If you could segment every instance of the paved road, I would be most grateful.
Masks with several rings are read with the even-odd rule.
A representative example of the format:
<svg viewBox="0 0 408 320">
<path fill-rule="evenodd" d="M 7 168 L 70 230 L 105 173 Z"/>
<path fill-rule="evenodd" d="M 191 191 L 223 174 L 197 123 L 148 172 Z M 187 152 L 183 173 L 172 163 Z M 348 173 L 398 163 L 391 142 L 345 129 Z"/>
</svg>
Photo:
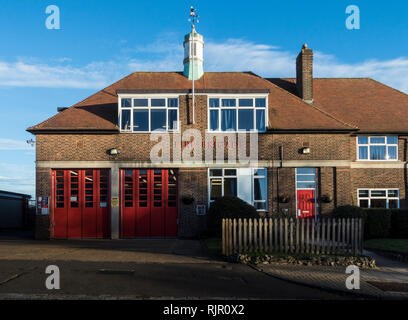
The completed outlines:
<svg viewBox="0 0 408 320">
<path fill-rule="evenodd" d="M 342 299 L 346 297 L 289 283 L 263 274 L 245 265 L 224 263 L 210 259 L 202 248 L 200 242 L 189 240 L 86 241 L 56 241 L 40 242 L 32 240 L 0 240 L 0 299 L 11 298 L 107 298 L 111 297 L 120 298 L 246 298 L 269 299 Z M 45 267 L 53 263 L 59 267 L 61 276 L 61 289 L 49 291 L 45 287 Z"/>
</svg>

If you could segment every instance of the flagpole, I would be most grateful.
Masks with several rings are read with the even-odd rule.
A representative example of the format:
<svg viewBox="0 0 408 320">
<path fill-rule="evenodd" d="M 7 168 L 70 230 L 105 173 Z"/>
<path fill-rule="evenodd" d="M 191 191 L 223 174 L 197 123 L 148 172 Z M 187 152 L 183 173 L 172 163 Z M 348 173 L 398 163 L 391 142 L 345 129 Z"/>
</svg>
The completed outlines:
<svg viewBox="0 0 408 320">
<path fill-rule="evenodd" d="M 194 90 L 195 92 L 194 81 L 194 32 L 195 30 L 194 23 L 193 21 L 192 28 L 192 51 L 191 49 L 192 55 L 192 124 L 196 123 L 195 122 L 195 95 Z"/>
</svg>

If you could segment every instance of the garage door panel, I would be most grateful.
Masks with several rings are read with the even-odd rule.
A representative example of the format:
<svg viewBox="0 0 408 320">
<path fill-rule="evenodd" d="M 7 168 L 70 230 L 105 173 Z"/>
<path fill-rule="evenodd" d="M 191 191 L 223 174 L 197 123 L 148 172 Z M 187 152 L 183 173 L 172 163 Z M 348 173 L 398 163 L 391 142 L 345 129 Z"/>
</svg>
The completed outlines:
<svg viewBox="0 0 408 320">
<path fill-rule="evenodd" d="M 165 236 L 165 209 L 163 189 L 164 189 L 165 180 L 163 176 L 167 170 L 151 170 L 150 187 L 151 185 L 150 203 L 151 211 L 150 215 L 151 233 L 151 237 L 161 237 Z"/>
<path fill-rule="evenodd" d="M 82 174 L 82 170 L 70 170 L 68 173 L 68 196 L 69 194 L 68 203 L 68 238 L 82 238 L 82 214 L 81 203 L 83 198 L 80 193 L 81 182 Z"/>
<path fill-rule="evenodd" d="M 67 171 L 63 170 L 52 171 L 52 189 L 54 190 L 53 205 L 54 203 L 53 218 L 51 222 L 52 228 L 52 237 L 57 239 L 60 238 L 67 238 L 67 233 L 68 223 L 67 219 L 68 187 L 68 182 Z"/>
<path fill-rule="evenodd" d="M 82 187 L 81 194 L 83 201 L 81 201 L 82 205 L 82 238 L 97 238 L 97 219 L 96 194 L 96 186 L 97 188 L 96 179 L 97 179 L 96 175 L 97 171 L 91 170 L 84 170 L 84 176 L 82 180 Z"/>
<path fill-rule="evenodd" d="M 136 207 L 134 213 L 136 217 L 135 222 L 136 226 L 135 235 L 137 237 L 150 237 L 150 209 L 151 203 L 150 199 L 151 187 L 150 179 L 151 181 L 150 170 L 142 169 L 140 170 L 135 170 L 136 180 L 137 181 L 136 186 Z"/>
<path fill-rule="evenodd" d="M 121 170 L 121 181 L 122 185 L 121 192 L 121 237 L 125 238 L 134 237 L 156 237 L 177 236 L 177 217 L 178 213 L 177 204 L 177 181 L 173 181 L 173 188 L 176 192 L 173 196 L 173 201 L 169 204 L 174 207 L 169 208 L 168 193 L 168 169 L 134 169 L 130 170 Z M 134 179 L 131 187 L 133 192 L 129 191 L 130 174 L 133 174 Z M 176 175 L 176 171 L 172 169 L 173 175 Z M 130 194 L 134 197 L 131 199 Z"/>
<path fill-rule="evenodd" d="M 109 170 L 105 169 L 73 169 L 69 170 L 52 170 L 53 182 L 52 186 L 54 195 L 53 216 L 53 238 L 68 238 L 72 239 L 89 238 L 104 238 L 109 237 L 109 174 Z"/>
</svg>

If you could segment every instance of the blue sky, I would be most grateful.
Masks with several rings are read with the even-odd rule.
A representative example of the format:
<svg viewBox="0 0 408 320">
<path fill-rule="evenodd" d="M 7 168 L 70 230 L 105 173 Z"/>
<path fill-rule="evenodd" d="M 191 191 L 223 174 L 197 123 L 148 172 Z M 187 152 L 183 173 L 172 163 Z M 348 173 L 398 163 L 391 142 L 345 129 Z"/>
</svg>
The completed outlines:
<svg viewBox="0 0 408 320">
<path fill-rule="evenodd" d="M 56 113 L 56 108 L 70 106 L 109 84 L 134 71 L 157 71 L 182 70 L 182 37 L 189 31 L 188 12 L 190 4 L 196 6 L 201 19 L 197 29 L 205 38 L 205 71 L 251 71 L 267 77 L 293 77 L 295 70 L 294 60 L 303 42 L 315 51 L 315 76 L 326 77 L 371 77 L 408 93 L 408 2 L 404 1 L 250 1 L 158 1 L 62 0 L 58 1 L 2 0 L 0 11 L 0 137 L 0 189 L 34 194 L 35 158 L 34 148 L 27 145 L 24 141 L 35 137 L 24 130 L 29 126 L 41 122 Z M 45 10 L 48 5 L 57 5 L 60 10 L 61 30 L 48 30 L 45 26 L 46 15 Z M 348 30 L 345 26 L 346 15 L 345 10 L 348 5 L 357 5 L 360 10 L 360 30 Z"/>
</svg>

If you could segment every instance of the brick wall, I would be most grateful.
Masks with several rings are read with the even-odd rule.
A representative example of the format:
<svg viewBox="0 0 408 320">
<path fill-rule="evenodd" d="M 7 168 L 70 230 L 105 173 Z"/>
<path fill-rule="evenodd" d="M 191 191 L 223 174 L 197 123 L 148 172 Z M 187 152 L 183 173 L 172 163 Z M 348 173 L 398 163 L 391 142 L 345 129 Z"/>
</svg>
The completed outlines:
<svg viewBox="0 0 408 320">
<path fill-rule="evenodd" d="M 208 204 L 207 174 L 208 176 L 207 169 L 203 168 L 187 168 L 179 170 L 179 193 L 180 197 L 179 202 L 179 237 L 193 237 L 199 235 L 206 225 L 206 216 L 200 216 L 196 215 L 196 204 Z M 192 196 L 195 200 L 193 204 L 184 204 L 182 200 L 183 196 Z"/>
<path fill-rule="evenodd" d="M 150 134 L 116 133 L 118 134 L 38 134 L 36 138 L 37 161 L 150 161 L 150 149 L 156 145 L 157 141 L 150 141 Z M 332 160 L 355 161 L 356 157 L 356 137 L 345 133 L 297 133 L 287 134 L 265 133 L 259 135 L 259 160 L 280 160 L 280 147 L 283 147 L 283 162 L 293 160 L 323 161 Z M 401 192 L 401 205 L 405 206 L 406 180 L 406 170 L 402 169 L 379 168 L 351 169 L 347 167 L 320 167 L 318 171 L 317 179 L 318 187 L 318 196 L 327 195 L 333 199 L 330 203 L 321 203 L 318 209 L 320 213 L 326 213 L 332 210 L 334 206 L 357 203 L 357 188 L 399 188 Z M 195 204 L 208 202 L 207 175 L 207 168 L 180 168 L 180 196 L 191 194 L 197 201 L 192 205 L 185 205 L 180 201 L 179 231 L 182 237 L 197 236 L 205 225 L 205 217 L 195 215 Z M 268 205 L 270 215 L 286 208 L 295 215 L 296 207 L 295 168 L 285 168 L 269 167 L 268 172 Z M 192 124 L 192 115 L 191 98 L 181 94 L 179 110 L 182 133 L 189 128 L 199 129 L 203 137 L 208 125 L 207 95 L 196 95 L 195 124 Z M 37 168 L 36 178 L 37 182 L 36 188 L 37 196 L 51 195 L 51 186 L 50 169 Z M 399 137 L 399 159 L 403 161 L 407 160 L 407 137 Z M 49 233 L 49 220 L 45 216 L 38 219 L 38 226 L 44 230 L 45 234 Z M 291 199 L 289 203 L 278 203 L 279 194 L 289 195 Z M 106 152 L 112 148 L 118 148 L 122 152 L 117 156 L 111 156 Z M 306 146 L 310 148 L 310 154 L 301 154 L 300 149 Z M 249 137 L 246 144 L 249 151 Z M 233 147 L 237 152 L 237 144 Z M 227 156 L 227 150 L 223 153 Z"/>
</svg>

